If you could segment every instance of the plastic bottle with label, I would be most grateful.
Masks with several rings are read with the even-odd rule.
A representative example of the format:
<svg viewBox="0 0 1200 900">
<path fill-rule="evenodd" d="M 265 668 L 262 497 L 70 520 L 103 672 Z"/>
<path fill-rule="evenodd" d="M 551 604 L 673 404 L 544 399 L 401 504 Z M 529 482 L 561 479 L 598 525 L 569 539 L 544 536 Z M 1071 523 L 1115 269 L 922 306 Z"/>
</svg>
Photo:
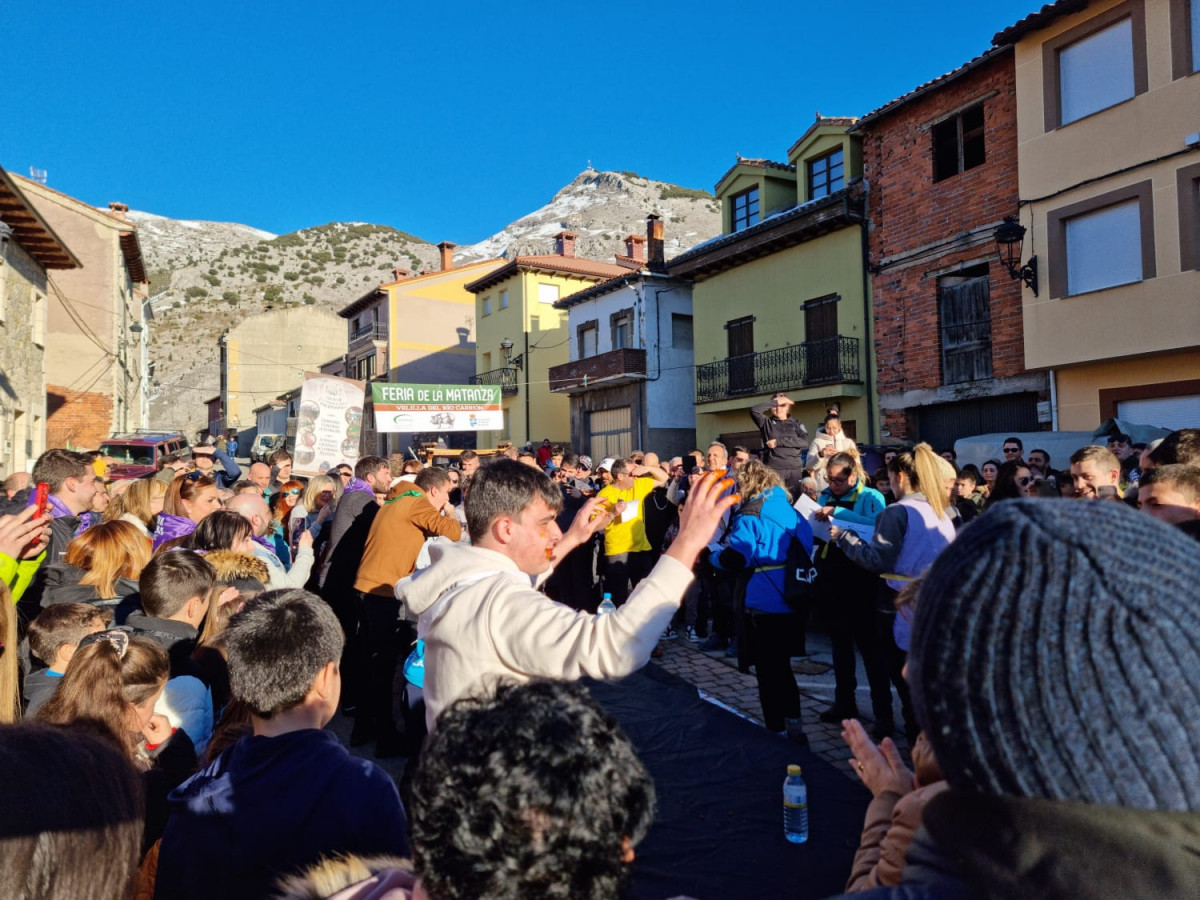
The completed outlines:
<svg viewBox="0 0 1200 900">
<path fill-rule="evenodd" d="M 790 843 L 805 843 L 809 836 L 809 822 L 806 785 L 802 777 L 802 771 L 799 765 L 793 764 L 788 766 L 783 790 L 784 836 Z"/>
</svg>

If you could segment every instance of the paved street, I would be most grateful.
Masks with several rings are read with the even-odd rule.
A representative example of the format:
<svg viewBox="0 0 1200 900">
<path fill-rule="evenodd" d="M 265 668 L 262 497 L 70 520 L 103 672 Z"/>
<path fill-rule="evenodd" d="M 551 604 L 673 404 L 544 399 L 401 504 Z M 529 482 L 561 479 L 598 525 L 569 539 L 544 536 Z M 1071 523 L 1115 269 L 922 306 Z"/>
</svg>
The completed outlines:
<svg viewBox="0 0 1200 900">
<path fill-rule="evenodd" d="M 726 657 L 720 652 L 703 653 L 682 635 L 676 639 L 661 642 L 665 652 L 663 658 L 651 662 L 692 683 L 706 700 L 723 706 L 761 725 L 761 714 L 755 677 L 738 671 L 735 659 Z M 852 780 L 858 781 L 846 762 L 851 754 L 840 736 L 840 725 L 827 725 L 818 721 L 818 714 L 832 703 L 834 692 L 831 646 L 827 635 L 809 632 L 807 639 L 808 657 L 793 659 L 792 664 L 801 693 L 802 717 L 812 750 Z M 871 709 L 866 680 L 860 661 L 858 676 L 859 710 L 865 713 Z M 892 736 L 907 758 L 907 742 L 900 732 Z M 896 721 L 900 723 L 899 702 L 894 700 Z M 868 730 L 871 723 L 865 719 Z"/>
</svg>

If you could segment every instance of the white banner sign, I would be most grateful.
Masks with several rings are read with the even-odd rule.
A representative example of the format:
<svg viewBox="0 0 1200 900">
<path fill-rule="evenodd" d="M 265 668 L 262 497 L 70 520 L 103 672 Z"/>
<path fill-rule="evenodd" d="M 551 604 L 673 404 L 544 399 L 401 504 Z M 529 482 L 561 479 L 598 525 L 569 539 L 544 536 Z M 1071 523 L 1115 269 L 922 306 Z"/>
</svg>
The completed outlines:
<svg viewBox="0 0 1200 900">
<path fill-rule="evenodd" d="M 295 442 L 292 451 L 294 472 L 305 475 L 323 474 L 333 467 L 343 463 L 356 464 L 360 451 L 365 386 L 364 382 L 328 375 L 306 373 L 297 417 Z"/>
</svg>

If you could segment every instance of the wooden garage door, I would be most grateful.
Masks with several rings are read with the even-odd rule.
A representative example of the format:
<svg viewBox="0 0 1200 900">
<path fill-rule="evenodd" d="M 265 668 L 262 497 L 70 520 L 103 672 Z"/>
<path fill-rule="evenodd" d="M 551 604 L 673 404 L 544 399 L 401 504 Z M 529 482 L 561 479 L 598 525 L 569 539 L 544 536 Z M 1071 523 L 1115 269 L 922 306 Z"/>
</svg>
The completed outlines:
<svg viewBox="0 0 1200 900">
<path fill-rule="evenodd" d="M 607 457 L 627 457 L 632 451 L 632 424 L 631 407 L 626 406 L 588 412 L 589 451 L 595 464 Z"/>
</svg>

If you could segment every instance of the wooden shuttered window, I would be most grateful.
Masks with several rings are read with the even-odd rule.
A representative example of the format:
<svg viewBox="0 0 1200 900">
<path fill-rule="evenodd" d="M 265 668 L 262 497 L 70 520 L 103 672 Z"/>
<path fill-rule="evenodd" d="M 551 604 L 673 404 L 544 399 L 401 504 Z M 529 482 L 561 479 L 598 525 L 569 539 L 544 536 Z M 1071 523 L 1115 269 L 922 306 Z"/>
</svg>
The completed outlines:
<svg viewBox="0 0 1200 900">
<path fill-rule="evenodd" d="M 970 277 L 949 276 L 939 279 L 938 296 L 944 384 L 955 384 L 992 377 L 990 298 L 988 278 L 984 275 Z"/>
</svg>

